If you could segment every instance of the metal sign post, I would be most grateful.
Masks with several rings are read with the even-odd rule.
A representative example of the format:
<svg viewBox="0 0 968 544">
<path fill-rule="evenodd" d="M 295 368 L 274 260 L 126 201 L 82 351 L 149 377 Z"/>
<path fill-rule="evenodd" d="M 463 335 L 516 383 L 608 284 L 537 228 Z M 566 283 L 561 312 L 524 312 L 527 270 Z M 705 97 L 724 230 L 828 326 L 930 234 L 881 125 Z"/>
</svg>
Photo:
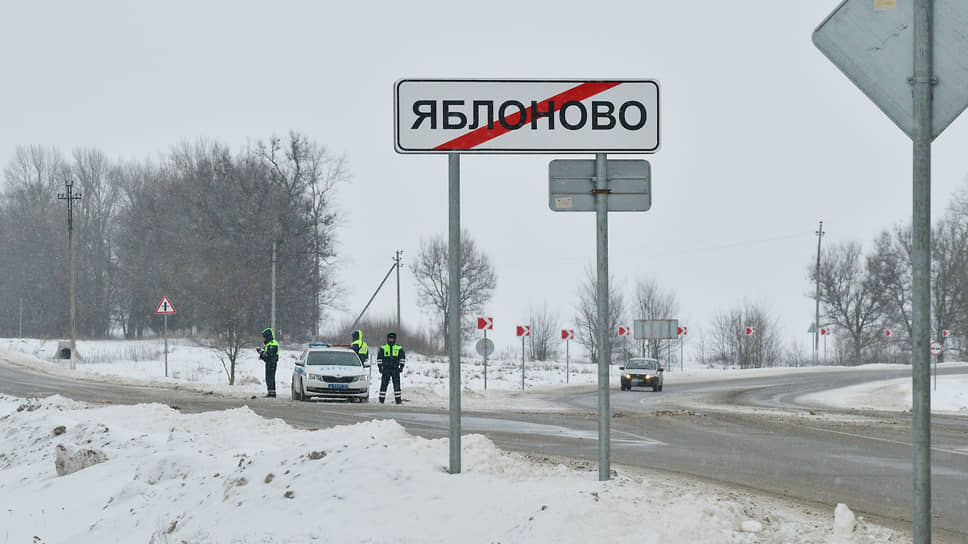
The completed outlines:
<svg viewBox="0 0 968 544">
<path fill-rule="evenodd" d="M 596 216 L 596 246 L 598 317 L 597 321 L 598 345 L 598 391 L 599 401 L 598 405 L 599 427 L 599 480 L 604 481 L 610 479 L 610 393 L 608 385 L 610 347 L 609 343 L 608 318 L 609 307 L 608 292 L 608 230 L 607 199 L 608 191 L 606 153 L 596 154 L 595 200 Z"/>
<path fill-rule="evenodd" d="M 566 339 L 566 384 L 570 384 L 570 339 Z"/>
<path fill-rule="evenodd" d="M 460 292 L 460 154 L 451 152 L 448 156 L 449 199 L 449 242 L 448 295 L 449 363 L 449 473 L 454 474 L 461 472 L 460 446 L 461 442 L 460 397 L 460 322 L 460 306 L 459 302 Z"/>
<path fill-rule="evenodd" d="M 570 380 L 570 341 L 574 336 L 574 330 L 566 329 L 561 330 L 561 338 L 566 341 L 566 384 L 568 384 Z"/>
<path fill-rule="evenodd" d="M 483 349 L 480 345 L 477 350 L 483 357 L 484 390 L 486 391 L 487 387 L 487 357 L 493 349 L 492 346 L 489 350 L 488 346 L 493 345 L 492 341 L 490 344 L 487 338 L 487 330 L 493 329 L 493 318 L 489 317 L 477 317 L 477 327 L 484 331 Z"/>
<path fill-rule="evenodd" d="M 525 388 L 525 337 L 530 336 L 530 325 L 526 325 L 522 326 L 516 326 L 516 335 L 521 337 L 522 343 L 521 370 L 522 388 L 522 392 Z"/>
<path fill-rule="evenodd" d="M 931 540 L 931 493 L 930 444 L 931 440 L 930 419 L 930 357 L 928 352 L 930 339 L 930 256 L 931 246 L 930 201 L 932 123 L 932 30 L 933 0 L 916 0 L 914 10 L 914 71 L 912 84 L 914 88 L 913 178 L 913 221 L 912 232 L 913 262 L 912 288 L 913 296 L 913 334 L 912 357 L 913 416 L 914 496 L 913 529 L 915 544 L 928 544 Z"/>
<path fill-rule="evenodd" d="M 484 386 L 484 390 L 487 391 L 487 352 L 485 348 L 485 352 L 483 358 L 483 366 Z M 484 340 L 486 345 L 487 339 L 487 330 L 485 327 L 484 332 Z"/>
<path fill-rule="evenodd" d="M 168 350 L 168 331 L 167 320 L 168 316 L 176 313 L 175 309 L 168 297 L 165 295 L 155 310 L 155 315 L 164 315 L 164 354 L 165 376 L 167 379 L 168 375 L 168 362 L 167 358 Z"/>
</svg>

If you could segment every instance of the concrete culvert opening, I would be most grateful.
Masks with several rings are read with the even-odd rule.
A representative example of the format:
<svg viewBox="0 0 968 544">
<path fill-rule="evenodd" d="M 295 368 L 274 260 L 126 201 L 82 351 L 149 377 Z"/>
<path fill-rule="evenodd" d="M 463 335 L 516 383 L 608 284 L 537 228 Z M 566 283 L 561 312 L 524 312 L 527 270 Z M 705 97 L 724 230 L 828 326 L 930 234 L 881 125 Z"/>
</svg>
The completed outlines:
<svg viewBox="0 0 968 544">
<path fill-rule="evenodd" d="M 70 360 L 72 355 L 70 343 L 62 341 L 58 342 L 57 353 L 56 358 L 61 359 Z"/>
</svg>

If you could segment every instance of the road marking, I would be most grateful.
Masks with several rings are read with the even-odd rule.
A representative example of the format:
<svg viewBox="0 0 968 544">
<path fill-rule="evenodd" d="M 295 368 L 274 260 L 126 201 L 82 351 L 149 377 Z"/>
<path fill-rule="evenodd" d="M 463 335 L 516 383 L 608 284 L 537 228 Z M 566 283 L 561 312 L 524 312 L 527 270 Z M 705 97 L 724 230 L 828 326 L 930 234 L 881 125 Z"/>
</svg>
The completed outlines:
<svg viewBox="0 0 968 544">
<path fill-rule="evenodd" d="M 627 435 L 634 437 L 640 441 L 656 445 L 669 445 L 665 443 L 654 439 L 643 436 L 635 434 L 630 432 L 619 430 L 613 430 L 613 433 L 619 433 Z"/>
<path fill-rule="evenodd" d="M 888 439 L 874 437 L 841 431 L 832 430 L 807 426 L 802 426 L 805 428 L 817 431 L 831 433 L 863 439 L 911 447 L 914 445 L 911 443 Z M 931 447 L 930 450 L 957 455 L 968 456 L 968 451 L 954 450 L 936 447 Z"/>
</svg>

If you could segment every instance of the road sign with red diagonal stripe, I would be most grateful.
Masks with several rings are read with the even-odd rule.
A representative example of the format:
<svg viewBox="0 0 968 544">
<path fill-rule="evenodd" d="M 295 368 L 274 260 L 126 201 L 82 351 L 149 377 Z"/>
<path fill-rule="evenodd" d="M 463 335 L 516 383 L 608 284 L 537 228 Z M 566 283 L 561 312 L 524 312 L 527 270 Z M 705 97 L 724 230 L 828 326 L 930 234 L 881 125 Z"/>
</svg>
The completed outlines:
<svg viewBox="0 0 968 544">
<path fill-rule="evenodd" d="M 623 153 L 653 153 L 659 149 L 659 85 L 653 80 L 423 79 L 401 79 L 395 83 L 395 150 L 400 153 Z"/>
</svg>

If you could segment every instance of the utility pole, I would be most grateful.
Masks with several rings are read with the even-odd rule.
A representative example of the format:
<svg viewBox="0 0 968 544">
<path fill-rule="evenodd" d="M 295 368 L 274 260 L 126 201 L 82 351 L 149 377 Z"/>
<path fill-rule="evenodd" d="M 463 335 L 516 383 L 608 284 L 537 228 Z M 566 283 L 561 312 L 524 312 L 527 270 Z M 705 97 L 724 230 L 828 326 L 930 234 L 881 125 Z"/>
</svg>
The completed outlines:
<svg viewBox="0 0 968 544">
<path fill-rule="evenodd" d="M 73 257 L 73 228 L 72 223 L 73 201 L 81 199 L 81 193 L 73 193 L 72 184 L 72 180 L 69 176 L 65 182 L 66 192 L 57 194 L 57 198 L 61 200 L 66 200 L 68 220 L 68 244 L 70 285 L 69 322 L 70 343 L 71 347 L 70 367 L 73 371 L 76 367 L 75 359 L 76 345 L 75 320 L 75 277 Z"/>
<path fill-rule="evenodd" d="M 400 333 L 401 321 L 401 306 L 400 273 L 400 269 L 402 266 L 402 250 L 396 250 L 394 259 L 396 271 L 396 285 L 397 303 L 396 326 L 396 330 Z"/>
<path fill-rule="evenodd" d="M 815 365 L 819 365 L 819 333 L 820 325 L 819 321 L 820 283 L 821 244 L 822 237 L 824 234 L 822 221 L 819 221 L 819 230 L 815 232 L 818 237 L 816 273 L 815 317 L 814 328 L 814 345 Z"/>
<path fill-rule="evenodd" d="M 270 327 L 273 331 L 273 335 L 276 335 L 276 278 L 277 256 L 277 243 L 274 239 L 272 246 L 272 251 L 271 262 L 272 266 L 271 271 L 271 308 Z"/>
</svg>

